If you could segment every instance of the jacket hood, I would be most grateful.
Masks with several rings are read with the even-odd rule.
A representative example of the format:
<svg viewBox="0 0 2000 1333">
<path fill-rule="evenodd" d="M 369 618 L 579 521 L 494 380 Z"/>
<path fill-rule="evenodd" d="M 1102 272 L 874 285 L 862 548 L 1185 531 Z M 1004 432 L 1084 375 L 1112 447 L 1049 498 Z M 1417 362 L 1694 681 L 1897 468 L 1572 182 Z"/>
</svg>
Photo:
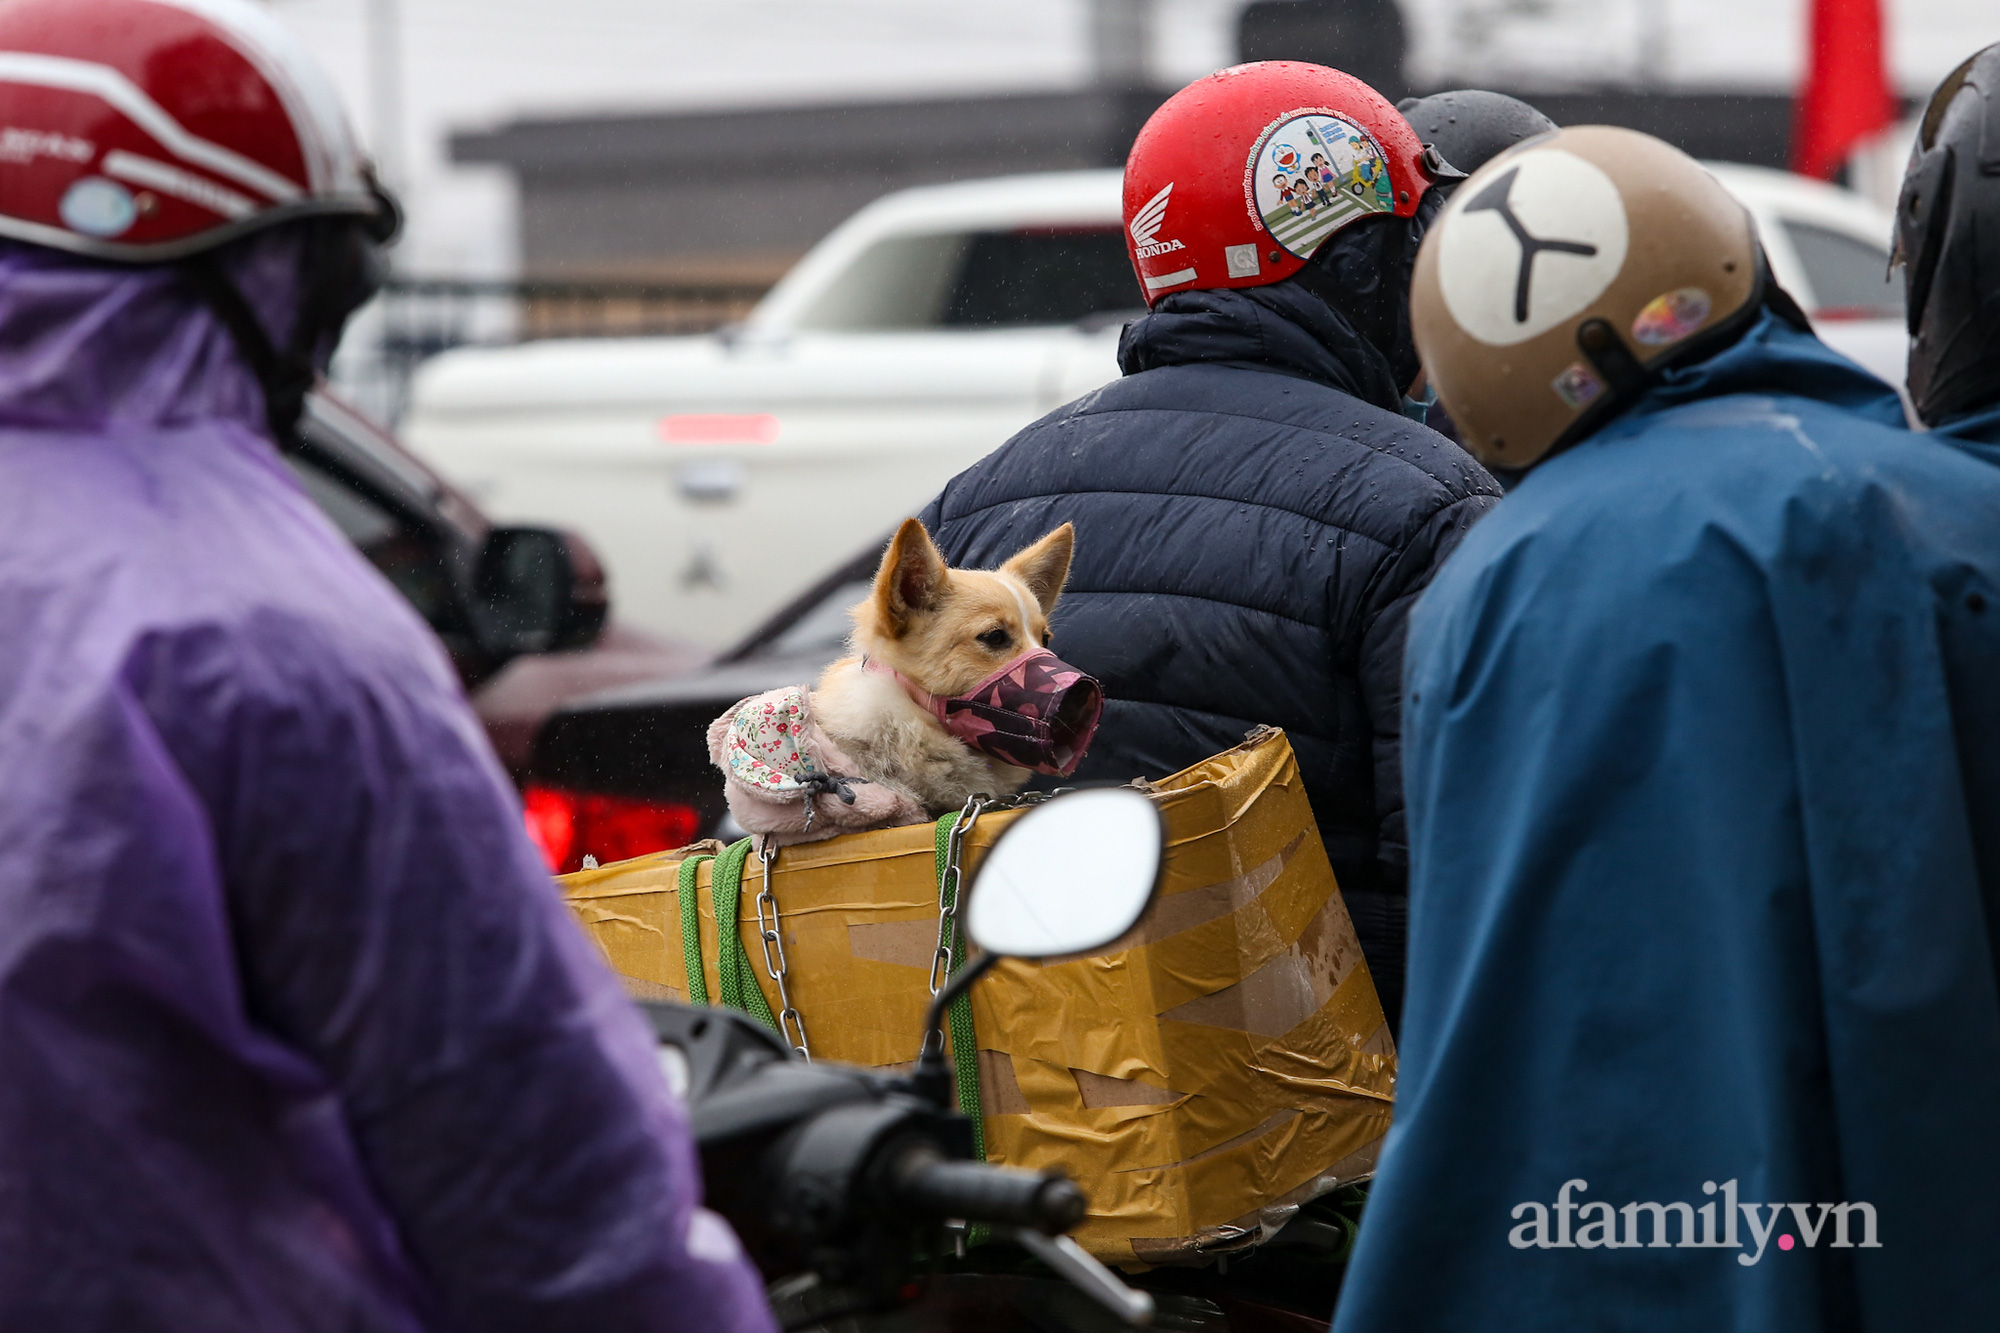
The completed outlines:
<svg viewBox="0 0 2000 1333">
<path fill-rule="evenodd" d="M 2000 404 L 1993 404 L 1972 412 L 1940 422 L 1932 429 L 1931 434 L 1948 444 L 1989 463 L 2000 464 Z"/>
<path fill-rule="evenodd" d="M 174 265 L 131 266 L 95 261 L 23 243 L 0 242 L 0 426 L 36 429 L 99 428 L 114 424 L 161 424 L 221 419 L 239 422 L 262 436 L 268 433 L 263 393 L 228 332 Z M 294 228 L 279 226 L 256 234 L 225 248 L 222 264 L 276 342 L 289 335 L 298 308 L 301 236 Z"/>
<path fill-rule="evenodd" d="M 1811 399 L 1899 429 L 1908 426 L 1899 397 L 1891 386 L 1767 308 L 1739 339 L 1707 358 L 1664 372 L 1657 384 L 1592 438 L 1608 438 L 1639 429 L 1648 416 L 1692 402 L 1733 394 L 1788 395 Z"/>
<path fill-rule="evenodd" d="M 1389 411 L 1399 410 L 1405 389 L 1421 367 L 1409 326 L 1408 295 L 1411 272 L 1421 237 L 1442 204 L 1443 192 L 1433 189 L 1407 220 L 1386 215 L 1358 222 L 1341 231 L 1293 278 L 1263 287 L 1175 292 L 1125 329 L 1119 348 L 1120 369 L 1128 375 L 1163 366 L 1202 363 L 1259 368 L 1315 380 Z"/>
</svg>

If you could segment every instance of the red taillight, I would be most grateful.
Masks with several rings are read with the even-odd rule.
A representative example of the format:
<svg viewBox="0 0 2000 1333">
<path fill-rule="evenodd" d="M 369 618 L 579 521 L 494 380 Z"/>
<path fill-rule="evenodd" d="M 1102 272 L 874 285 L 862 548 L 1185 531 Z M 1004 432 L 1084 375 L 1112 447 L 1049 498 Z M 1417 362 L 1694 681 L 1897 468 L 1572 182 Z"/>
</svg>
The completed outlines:
<svg viewBox="0 0 2000 1333">
<path fill-rule="evenodd" d="M 694 806 L 571 791 L 533 783 L 524 790 L 524 817 L 529 837 L 541 851 L 552 872 L 564 875 L 581 869 L 586 854 L 605 864 L 687 845 L 697 837 L 701 820 Z"/>
<path fill-rule="evenodd" d="M 538 847 L 553 873 L 563 873 L 568 866 L 578 835 L 576 801 L 573 794 L 542 786 L 528 786 L 524 792 L 524 818 L 529 839 Z"/>
</svg>

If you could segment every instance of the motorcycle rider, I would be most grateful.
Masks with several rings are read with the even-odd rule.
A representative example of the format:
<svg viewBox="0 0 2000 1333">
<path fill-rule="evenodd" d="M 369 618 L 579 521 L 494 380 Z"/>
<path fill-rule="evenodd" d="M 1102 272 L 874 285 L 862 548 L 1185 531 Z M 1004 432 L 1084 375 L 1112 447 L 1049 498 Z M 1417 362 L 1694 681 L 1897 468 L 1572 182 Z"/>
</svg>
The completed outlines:
<svg viewBox="0 0 2000 1333">
<path fill-rule="evenodd" d="M 700 1208 L 696 1158 L 640 1021 L 562 907 L 525 836 L 518 807 L 438 647 L 405 604 L 313 507 L 278 453 L 347 316 L 373 289 L 396 212 L 371 179 L 328 80 L 264 8 L 245 0 L 3 0 L 0 25 L 0 757 L 0 1328 L 252 1330 L 771 1328 L 760 1285 L 725 1222 Z"/>
<path fill-rule="evenodd" d="M 1077 776 L 1083 781 L 1165 775 L 1236 744 L 1258 722 L 1286 729 L 1383 1006 L 1393 1026 L 1400 1006 L 1405 858 L 1399 762 L 1401 661 L 1406 610 L 1439 565 L 1499 494 L 1491 478 L 1463 452 L 1403 413 L 1420 368 L 1406 318 L 1409 269 L 1448 176 L 1392 106 L 1358 79 L 1315 64 L 1259 61 L 1202 78 L 1170 98 L 1141 129 L 1124 170 L 1124 216 L 1135 269 L 1151 312 L 1125 328 L 1118 354 L 1124 377 L 1051 414 L 951 481 L 921 517 L 953 564 L 992 565 L 1022 544 L 1022 534 L 1073 522 L 1078 542 L 1057 627 L 1064 657 L 1100 680 L 1107 696 L 1098 734 Z M 1386 205 L 1372 189 L 1295 216 L 1275 185 L 1305 172 L 1315 151 L 1385 174 Z"/>
<path fill-rule="evenodd" d="M 1410 965 L 1396 1115 L 1334 1326 L 1339 1333 L 1408 1328 L 1986 1328 L 2000 1297 L 1988 1239 L 2000 1225 L 2000 994 L 1995 971 L 2000 880 L 2000 705 L 1989 685 L 2000 636 L 2000 473 L 1907 432 L 1893 391 L 1816 341 L 1795 303 L 1771 282 L 1748 214 L 1692 159 L 1634 131 L 1582 126 L 1520 144 L 1463 183 L 1424 242 L 1411 295 L 1416 338 L 1445 403 L 1480 457 L 1530 472 L 1442 570 L 1410 617 L 1405 726 L 1411 862 Z"/>
<path fill-rule="evenodd" d="M 1458 89 L 1403 99 L 1396 105 L 1422 141 L 1434 147 L 1445 162 L 1469 176 L 1493 157 L 1525 139 L 1556 130 L 1556 124 L 1534 106 L 1505 94 L 1479 89 Z M 1447 198 L 1456 181 L 1445 185 Z"/>
<path fill-rule="evenodd" d="M 1925 109 L 1897 208 L 1896 257 L 1905 277 L 1910 348 L 1908 388 L 1918 415 L 1937 436 L 1989 461 L 2000 462 L 2000 43 L 1976 52 L 1943 81 Z"/>
<path fill-rule="evenodd" d="M 1461 89 L 1402 99 L 1397 105 L 1422 140 L 1434 147 L 1446 163 L 1469 176 L 1493 157 L 1525 139 L 1556 130 L 1556 124 L 1536 108 L 1511 96 L 1486 90 Z M 1426 380 L 1420 396 L 1429 407 L 1424 423 L 1455 443 L 1462 443 L 1448 412 L 1435 405 L 1435 389 Z M 1490 470 L 1503 489 L 1517 478 L 1510 469 L 1494 466 Z M 1439 185 L 1446 198 L 1459 182 L 1450 180 Z"/>
</svg>

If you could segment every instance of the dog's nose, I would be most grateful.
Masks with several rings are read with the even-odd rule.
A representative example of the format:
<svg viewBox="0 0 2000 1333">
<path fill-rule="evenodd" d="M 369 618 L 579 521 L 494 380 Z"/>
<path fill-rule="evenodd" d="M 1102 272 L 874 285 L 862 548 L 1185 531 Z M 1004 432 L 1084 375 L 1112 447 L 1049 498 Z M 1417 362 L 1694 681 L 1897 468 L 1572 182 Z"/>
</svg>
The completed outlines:
<svg viewBox="0 0 2000 1333">
<path fill-rule="evenodd" d="M 1060 775 L 1067 776 L 1074 771 L 1086 752 L 1101 718 L 1104 699 L 1101 685 L 1093 678 L 1079 672 L 1076 680 L 1062 692 L 1050 724 L 1054 753 L 1053 758 Z"/>
</svg>

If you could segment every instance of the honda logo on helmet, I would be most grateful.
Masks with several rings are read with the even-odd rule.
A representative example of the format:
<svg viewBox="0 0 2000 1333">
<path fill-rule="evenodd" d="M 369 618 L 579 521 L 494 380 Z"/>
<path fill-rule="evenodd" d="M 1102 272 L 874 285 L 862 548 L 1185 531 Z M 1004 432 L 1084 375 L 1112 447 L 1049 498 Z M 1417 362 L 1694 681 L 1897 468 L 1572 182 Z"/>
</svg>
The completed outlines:
<svg viewBox="0 0 2000 1333">
<path fill-rule="evenodd" d="M 1175 251 L 1184 250 L 1185 246 L 1178 240 L 1159 242 L 1154 239 L 1163 225 L 1170 194 L 1174 187 L 1171 181 L 1134 215 L 1128 227 L 1138 259 L 1145 259 Z"/>
</svg>

